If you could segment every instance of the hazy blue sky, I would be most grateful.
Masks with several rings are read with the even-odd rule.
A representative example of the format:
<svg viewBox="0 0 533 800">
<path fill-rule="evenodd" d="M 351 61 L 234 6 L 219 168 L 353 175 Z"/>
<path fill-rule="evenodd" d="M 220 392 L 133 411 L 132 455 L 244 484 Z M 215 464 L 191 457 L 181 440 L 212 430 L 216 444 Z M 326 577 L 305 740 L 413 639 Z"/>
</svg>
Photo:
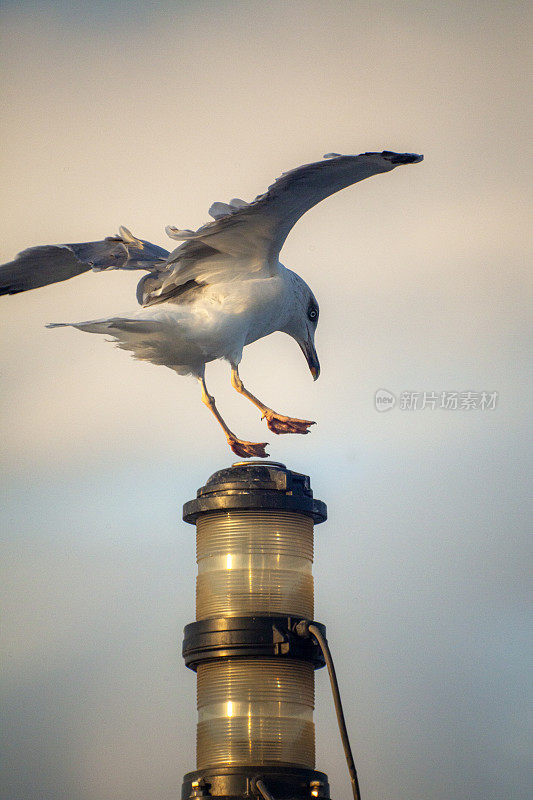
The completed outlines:
<svg viewBox="0 0 533 800">
<path fill-rule="evenodd" d="M 252 199 L 283 171 L 332 151 L 347 153 L 385 149 L 425 153 L 425 162 L 362 182 L 311 210 L 293 230 L 280 258 L 308 281 L 322 305 L 317 343 L 323 374 L 314 385 L 295 342 L 279 333 L 246 349 L 241 372 L 253 390 L 277 409 L 319 422 L 308 437 L 266 437 L 257 413 L 229 388 L 227 364 L 210 367 L 210 391 L 242 437 L 269 440 L 271 457 L 310 475 L 317 496 L 328 503 L 330 520 L 316 529 L 316 618 L 328 624 L 365 800 L 525 800 L 531 796 L 526 632 L 530 619 L 530 463 L 527 436 L 533 394 L 528 363 L 531 296 L 530 5 L 522 2 L 253 2 L 2 3 L 3 132 L 1 261 L 30 245 L 99 239 L 124 224 L 141 237 L 169 247 L 163 226 L 198 227 L 213 200 Z M 88 274 L 66 283 L 2 300 L 2 401 L 4 660 L 2 685 L 7 756 L 2 798 L 16 800 L 176 800 L 184 772 L 194 768 L 195 678 L 181 662 L 181 627 L 194 618 L 194 529 L 180 522 L 181 507 L 213 471 L 233 461 L 216 424 L 200 403 L 196 384 L 160 367 L 136 363 L 101 339 L 70 330 L 45 331 L 45 322 L 87 319 L 134 308 L 135 274 Z M 373 398 L 379 388 L 393 392 L 498 391 L 495 410 L 375 410 Z M 325 673 L 317 674 L 317 768 L 330 774 L 333 798 L 346 798 L 349 790 Z"/>
</svg>

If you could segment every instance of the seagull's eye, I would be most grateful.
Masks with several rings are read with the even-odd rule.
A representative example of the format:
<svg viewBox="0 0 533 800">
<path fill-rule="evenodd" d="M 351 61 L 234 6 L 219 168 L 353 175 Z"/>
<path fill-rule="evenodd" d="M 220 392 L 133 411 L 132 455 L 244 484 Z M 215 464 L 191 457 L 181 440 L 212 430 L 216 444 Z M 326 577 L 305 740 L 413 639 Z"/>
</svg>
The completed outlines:
<svg viewBox="0 0 533 800">
<path fill-rule="evenodd" d="M 308 310 L 308 314 L 307 314 L 310 321 L 315 322 L 317 321 L 318 317 L 318 310 L 315 306 L 311 305 Z"/>
</svg>

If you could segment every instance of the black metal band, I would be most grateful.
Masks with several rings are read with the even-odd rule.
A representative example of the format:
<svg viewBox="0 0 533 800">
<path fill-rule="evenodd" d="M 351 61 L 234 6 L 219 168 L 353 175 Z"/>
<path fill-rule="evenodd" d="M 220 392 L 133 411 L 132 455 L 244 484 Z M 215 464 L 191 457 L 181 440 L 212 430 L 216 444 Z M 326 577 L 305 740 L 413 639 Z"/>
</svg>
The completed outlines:
<svg viewBox="0 0 533 800">
<path fill-rule="evenodd" d="M 320 800 L 329 800 L 330 796 L 328 777 L 323 773 L 288 765 L 289 766 L 259 766 L 213 767 L 188 773 L 184 776 L 181 799 L 218 797 L 227 800 L 241 800 L 258 796 L 254 791 L 254 780 L 263 779 L 274 796 L 280 800 L 311 800 L 316 797 Z"/>
<path fill-rule="evenodd" d="M 182 653 L 187 667 L 196 671 L 197 665 L 205 661 L 238 657 L 287 657 L 311 662 L 315 668 L 321 668 L 326 664 L 320 648 L 312 637 L 304 638 L 296 633 L 296 626 L 304 621 L 302 617 L 280 616 L 256 616 L 254 617 L 222 617 L 198 621 L 185 626 Z M 313 622 L 318 626 L 325 636 L 325 626 L 319 623 Z"/>
</svg>

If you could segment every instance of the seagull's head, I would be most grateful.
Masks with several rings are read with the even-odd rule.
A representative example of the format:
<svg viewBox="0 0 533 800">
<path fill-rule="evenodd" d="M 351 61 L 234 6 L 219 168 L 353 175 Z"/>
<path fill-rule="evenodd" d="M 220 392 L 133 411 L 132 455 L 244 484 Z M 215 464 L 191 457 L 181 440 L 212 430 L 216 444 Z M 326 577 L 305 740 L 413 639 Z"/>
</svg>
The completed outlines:
<svg viewBox="0 0 533 800">
<path fill-rule="evenodd" d="M 286 270 L 289 284 L 289 301 L 290 299 L 288 322 L 282 330 L 293 338 L 299 345 L 305 357 L 314 380 L 318 379 L 320 372 L 320 365 L 316 351 L 314 339 L 319 317 L 319 306 L 314 294 L 302 278 L 290 270 Z"/>
</svg>

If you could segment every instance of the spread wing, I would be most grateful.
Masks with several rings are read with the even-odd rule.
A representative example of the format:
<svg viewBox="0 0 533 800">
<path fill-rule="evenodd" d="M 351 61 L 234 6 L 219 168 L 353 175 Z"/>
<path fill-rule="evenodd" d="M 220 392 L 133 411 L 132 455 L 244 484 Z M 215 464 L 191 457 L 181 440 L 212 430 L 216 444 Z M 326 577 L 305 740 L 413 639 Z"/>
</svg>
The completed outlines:
<svg viewBox="0 0 533 800">
<path fill-rule="evenodd" d="M 132 270 L 139 269 L 156 271 L 164 265 L 169 254 L 166 250 L 146 241 L 137 239 L 125 228 L 121 226 L 119 235 L 95 242 L 32 247 L 21 252 L 13 261 L 0 266 L 0 295 L 17 293 L 63 281 L 90 270 L 99 271 L 111 269 L 123 269 Z"/>
<path fill-rule="evenodd" d="M 142 304 L 149 305 L 183 297 L 184 292 L 197 289 L 203 285 L 223 281 L 272 275 L 276 272 L 279 253 L 290 230 L 303 214 L 326 197 L 361 180 L 376 174 L 389 171 L 400 165 L 419 162 L 424 157 L 414 154 L 399 154 L 385 150 L 381 153 L 365 153 L 357 156 L 329 154 L 321 161 L 304 165 L 284 174 L 251 204 L 236 198 L 227 204 L 218 202 L 212 205 L 208 212 L 215 219 L 196 230 L 180 230 L 172 226 L 165 228 L 170 237 L 184 242 L 168 258 L 166 271 L 158 274 L 155 279 L 145 278 Z"/>
<path fill-rule="evenodd" d="M 195 231 L 167 227 L 167 234 L 173 238 L 187 242 L 200 242 L 226 254 L 242 258 L 276 260 L 290 230 L 303 214 L 322 200 L 340 190 L 373 175 L 391 170 L 400 165 L 419 162 L 424 157 L 413 154 L 399 154 L 384 150 L 382 153 L 366 153 L 354 156 L 349 155 L 329 154 L 321 161 L 304 165 L 284 174 L 270 186 L 265 194 L 258 196 L 251 204 L 235 198 L 228 203 L 214 203 L 208 212 L 216 219 Z"/>
<path fill-rule="evenodd" d="M 89 270 L 122 269 L 145 269 L 150 273 L 140 280 L 137 290 L 137 300 L 145 306 L 168 301 L 184 301 L 188 293 L 194 293 L 207 284 L 274 275 L 277 270 L 278 255 L 291 228 L 305 212 L 330 195 L 372 175 L 393 170 L 396 166 L 422 161 L 422 156 L 384 151 L 353 156 L 328 153 L 324 160 L 304 165 L 284 174 L 251 204 L 234 198 L 229 204 L 214 202 L 209 211 L 214 220 L 193 231 L 167 227 L 168 236 L 184 242 L 171 253 L 146 241 L 137 239 L 125 228 L 120 228 L 120 234 L 100 242 L 37 247 L 22 251 L 15 260 L 0 267 L 0 294 L 15 293 L 65 280 Z"/>
</svg>

